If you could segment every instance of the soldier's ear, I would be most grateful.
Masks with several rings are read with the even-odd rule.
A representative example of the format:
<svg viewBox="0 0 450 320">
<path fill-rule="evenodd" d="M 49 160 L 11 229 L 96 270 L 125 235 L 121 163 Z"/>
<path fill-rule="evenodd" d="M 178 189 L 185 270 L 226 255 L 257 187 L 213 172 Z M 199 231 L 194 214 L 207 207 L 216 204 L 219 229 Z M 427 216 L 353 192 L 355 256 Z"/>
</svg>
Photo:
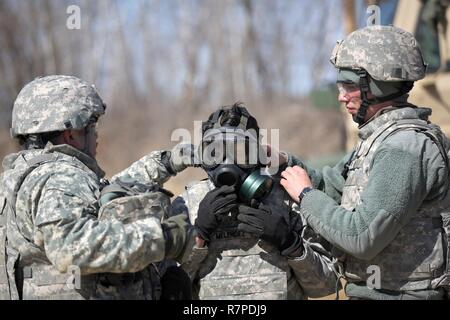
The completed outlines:
<svg viewBox="0 0 450 320">
<path fill-rule="evenodd" d="M 83 146 L 82 145 L 82 141 L 84 140 L 83 133 L 84 132 L 80 132 L 77 130 L 67 130 L 63 131 L 62 136 L 63 144 L 67 144 L 78 149 Z"/>
<path fill-rule="evenodd" d="M 72 133 L 72 130 L 66 130 L 62 132 L 62 137 L 65 144 L 70 144 L 75 140 Z"/>
</svg>

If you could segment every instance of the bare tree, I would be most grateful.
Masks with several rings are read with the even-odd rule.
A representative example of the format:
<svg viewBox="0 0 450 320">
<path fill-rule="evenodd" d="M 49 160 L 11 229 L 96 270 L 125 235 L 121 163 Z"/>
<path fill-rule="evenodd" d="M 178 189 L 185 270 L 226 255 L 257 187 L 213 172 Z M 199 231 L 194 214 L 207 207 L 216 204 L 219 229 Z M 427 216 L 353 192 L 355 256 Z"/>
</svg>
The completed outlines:
<svg viewBox="0 0 450 320">
<path fill-rule="evenodd" d="M 117 169 L 144 149 L 158 144 L 172 128 L 189 125 L 192 119 L 202 119 L 218 106 L 241 100 L 260 110 L 264 104 L 270 110 L 282 110 L 285 101 L 296 101 L 311 88 L 320 86 L 329 73 L 328 64 L 329 53 L 340 29 L 340 20 L 333 16 L 340 4 L 348 5 L 352 1 L 340 0 L 321 0 L 313 1 L 285 0 L 281 1 L 265 0 L 138 0 L 129 2 L 114 0 L 0 0 L 0 130 L 9 128 L 13 101 L 22 87 L 36 77 L 57 73 L 74 75 L 95 84 L 108 105 L 109 126 L 102 130 L 105 161 L 110 164 L 110 168 Z M 82 17 L 82 30 L 66 29 L 67 5 L 80 5 Z M 117 159 L 110 156 L 116 152 L 123 153 L 123 158 Z M 131 151 L 126 153 L 120 152 L 125 144 Z M 262 117 L 268 116 L 268 112 L 261 112 Z M 270 112 L 275 117 L 281 116 Z"/>
<path fill-rule="evenodd" d="M 347 34 L 348 34 L 356 30 L 357 26 L 355 7 L 355 1 L 353 0 L 343 0 L 343 7 L 342 5 L 344 20 L 344 29 Z"/>
</svg>

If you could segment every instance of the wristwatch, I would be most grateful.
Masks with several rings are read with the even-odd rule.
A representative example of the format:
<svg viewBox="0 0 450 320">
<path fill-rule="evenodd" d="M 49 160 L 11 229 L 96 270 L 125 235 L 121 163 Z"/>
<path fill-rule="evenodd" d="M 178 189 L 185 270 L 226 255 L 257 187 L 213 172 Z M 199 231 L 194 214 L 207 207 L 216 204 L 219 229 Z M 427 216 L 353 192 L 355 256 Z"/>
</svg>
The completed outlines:
<svg viewBox="0 0 450 320">
<path fill-rule="evenodd" d="M 299 196 L 299 202 L 300 204 L 302 200 L 307 193 L 313 190 L 313 188 L 309 187 L 305 187 L 301 192 Z"/>
</svg>

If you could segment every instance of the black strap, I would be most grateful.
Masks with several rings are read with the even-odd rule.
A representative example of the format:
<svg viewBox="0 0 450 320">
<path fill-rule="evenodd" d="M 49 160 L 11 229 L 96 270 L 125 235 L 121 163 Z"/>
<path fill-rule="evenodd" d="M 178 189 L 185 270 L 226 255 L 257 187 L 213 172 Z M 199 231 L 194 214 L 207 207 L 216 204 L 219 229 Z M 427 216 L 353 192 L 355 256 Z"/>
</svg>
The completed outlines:
<svg viewBox="0 0 450 320">
<path fill-rule="evenodd" d="M 345 163 L 344 168 L 341 174 L 344 178 L 345 179 L 347 179 L 350 165 L 352 163 L 354 155 L 355 155 L 356 151 L 356 148 L 351 154 L 349 160 Z"/>
<path fill-rule="evenodd" d="M 215 112 L 212 117 L 210 121 L 213 126 L 216 127 L 217 127 L 218 122 L 219 124 L 219 119 L 224 112 L 224 110 L 222 107 L 221 109 Z M 219 125 L 220 127 L 220 124 Z"/>
<path fill-rule="evenodd" d="M 368 98 L 368 93 L 370 90 L 367 72 L 363 69 L 359 69 L 357 73 L 359 77 L 359 84 L 361 96 L 361 104 L 359 109 L 356 115 L 355 121 L 360 125 L 364 124 L 368 108 L 371 104 L 369 99 Z"/>
<path fill-rule="evenodd" d="M 239 107 L 240 113 L 241 111 L 241 116 L 240 123 L 239 125 L 241 129 L 245 131 L 247 129 L 248 121 L 249 117 L 250 119 L 250 115 L 246 108 L 242 107 Z"/>
<path fill-rule="evenodd" d="M 380 98 L 376 98 L 372 99 L 376 103 L 380 103 L 395 99 L 396 98 L 400 97 L 406 94 L 410 91 L 411 91 L 414 86 L 414 82 L 404 82 L 402 87 L 399 92 Z"/>
<path fill-rule="evenodd" d="M 119 193 L 123 196 L 130 195 L 128 196 L 143 194 L 143 193 L 160 192 L 172 198 L 174 195 L 173 193 L 163 188 L 156 184 L 146 184 L 140 183 L 136 181 L 128 182 L 123 181 L 117 178 L 114 182 L 104 187 L 100 193 L 101 197 L 108 193 Z"/>
<path fill-rule="evenodd" d="M 218 123 L 218 121 L 224 110 L 221 107 L 221 109 L 215 112 L 210 116 L 208 120 L 202 123 L 202 132 L 204 133 L 208 130 L 214 128 L 216 123 Z"/>
<path fill-rule="evenodd" d="M 362 69 L 358 69 L 357 73 L 359 77 L 359 84 L 361 95 L 361 105 L 355 118 L 355 120 L 359 125 L 363 125 L 365 123 L 365 119 L 367 112 L 369 106 L 375 104 L 386 102 L 402 96 L 406 94 L 411 91 L 415 83 L 411 81 L 404 81 L 401 89 L 397 92 L 381 98 L 375 98 L 369 99 L 368 94 L 370 91 L 369 80 L 369 76 L 366 70 Z"/>
<path fill-rule="evenodd" d="M 202 129 L 203 133 L 208 130 L 212 128 L 217 128 L 221 127 L 219 120 L 225 111 L 230 110 L 231 110 L 230 107 L 226 106 L 228 107 L 223 107 L 219 110 L 215 112 L 209 117 L 208 121 L 204 122 L 202 125 Z M 245 107 L 239 107 L 239 110 L 241 114 L 240 119 L 239 128 L 245 131 L 247 128 L 248 120 L 250 117 L 250 115 L 248 111 Z"/>
</svg>

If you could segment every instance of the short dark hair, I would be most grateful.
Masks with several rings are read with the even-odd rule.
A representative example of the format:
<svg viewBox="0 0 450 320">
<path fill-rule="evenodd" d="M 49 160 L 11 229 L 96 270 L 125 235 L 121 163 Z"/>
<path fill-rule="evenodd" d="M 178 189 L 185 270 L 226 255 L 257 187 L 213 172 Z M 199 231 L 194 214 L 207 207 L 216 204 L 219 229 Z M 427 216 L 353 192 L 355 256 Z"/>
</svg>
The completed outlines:
<svg viewBox="0 0 450 320">
<path fill-rule="evenodd" d="M 254 129 L 259 136 L 259 127 L 256 119 L 250 114 L 245 106 L 242 102 L 237 102 L 230 106 L 226 106 L 222 107 L 223 113 L 220 118 L 220 125 L 222 126 L 237 127 L 240 123 L 242 116 L 248 116 L 247 126 L 246 126 L 245 130 Z M 211 120 L 214 113 L 208 118 Z"/>
<path fill-rule="evenodd" d="M 55 131 L 53 132 L 43 133 L 18 136 L 18 141 L 23 150 L 39 149 L 43 149 L 48 142 L 53 142 L 54 144 L 55 139 L 59 137 L 59 136 L 63 133 L 59 131 Z"/>
</svg>

